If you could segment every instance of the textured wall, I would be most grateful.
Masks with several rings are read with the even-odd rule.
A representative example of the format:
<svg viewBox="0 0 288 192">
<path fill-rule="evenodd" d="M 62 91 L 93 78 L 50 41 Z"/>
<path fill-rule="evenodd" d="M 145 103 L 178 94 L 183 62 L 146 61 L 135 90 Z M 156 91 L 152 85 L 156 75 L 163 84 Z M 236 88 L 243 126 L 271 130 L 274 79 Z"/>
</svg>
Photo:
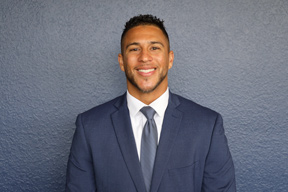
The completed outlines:
<svg viewBox="0 0 288 192">
<path fill-rule="evenodd" d="M 125 78 L 117 63 L 117 55 L 120 49 L 119 42 L 124 23 L 131 17 L 140 13 L 152 13 L 164 19 L 171 39 L 171 46 L 175 53 L 175 63 L 170 72 L 169 83 L 172 91 L 218 111 L 223 115 L 230 148 L 235 162 L 238 191 L 244 192 L 251 191 L 287 191 L 288 182 L 288 138 L 287 128 L 288 120 L 288 0 L 223 0 L 213 1 L 183 0 L 179 1 L 167 0 L 149 0 L 145 1 L 133 0 L 110 1 L 104 0 L 32 0 L 0 0 L 0 62 L 1 66 L 0 79 L 1 83 L 0 92 L 0 191 L 58 192 L 64 190 L 66 164 L 73 133 L 75 128 L 74 123 L 77 114 L 123 93 L 126 89 Z"/>
</svg>

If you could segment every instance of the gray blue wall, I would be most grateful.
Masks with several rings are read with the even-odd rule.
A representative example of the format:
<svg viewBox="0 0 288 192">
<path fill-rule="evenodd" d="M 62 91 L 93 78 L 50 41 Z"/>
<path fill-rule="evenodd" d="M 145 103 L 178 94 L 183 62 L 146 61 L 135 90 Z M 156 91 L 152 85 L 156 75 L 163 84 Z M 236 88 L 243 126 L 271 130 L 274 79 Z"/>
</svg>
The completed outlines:
<svg viewBox="0 0 288 192">
<path fill-rule="evenodd" d="M 174 66 L 170 71 L 169 81 L 171 90 L 219 112 L 223 115 L 227 136 L 236 167 L 237 187 L 239 192 L 288 191 L 288 130 L 288 4 L 288 0 L 183 0 L 179 1 L 169 0 L 123 0 L 119 1 L 99 0 L 0 0 L 0 79 L 1 83 L 0 92 L 0 191 L 58 192 L 64 190 L 66 165 L 73 133 L 75 128 L 74 123 L 77 114 L 124 93 L 126 89 L 125 76 L 118 66 L 117 57 L 120 47 L 120 37 L 124 24 L 130 17 L 142 13 L 152 13 L 164 19 L 171 41 L 171 46 L 175 54 Z"/>
</svg>

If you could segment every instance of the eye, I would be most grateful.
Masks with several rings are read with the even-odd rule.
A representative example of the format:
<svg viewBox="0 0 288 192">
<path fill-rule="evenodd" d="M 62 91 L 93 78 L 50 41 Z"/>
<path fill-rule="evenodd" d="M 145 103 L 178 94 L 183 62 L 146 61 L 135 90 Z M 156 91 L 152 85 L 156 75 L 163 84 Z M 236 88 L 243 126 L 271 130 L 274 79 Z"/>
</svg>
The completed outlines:
<svg viewBox="0 0 288 192">
<path fill-rule="evenodd" d="M 133 48 L 129 49 L 130 52 L 137 51 L 140 49 L 138 48 Z"/>
<path fill-rule="evenodd" d="M 150 48 L 153 50 L 157 50 L 161 48 L 157 47 L 154 47 L 156 46 Z"/>
</svg>

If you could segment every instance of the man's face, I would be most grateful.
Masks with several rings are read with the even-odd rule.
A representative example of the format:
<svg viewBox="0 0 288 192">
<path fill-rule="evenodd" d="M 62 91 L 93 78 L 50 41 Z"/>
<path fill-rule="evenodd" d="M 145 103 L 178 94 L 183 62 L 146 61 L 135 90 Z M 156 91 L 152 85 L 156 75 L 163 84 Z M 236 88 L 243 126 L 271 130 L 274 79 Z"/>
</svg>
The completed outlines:
<svg viewBox="0 0 288 192">
<path fill-rule="evenodd" d="M 168 80 L 167 76 L 168 70 L 172 67 L 173 63 L 174 55 L 172 51 L 169 51 L 169 44 L 167 39 L 163 33 L 158 27 L 151 25 L 140 25 L 129 30 L 126 34 L 123 40 L 122 50 L 122 54 L 119 54 L 118 59 L 120 66 L 121 70 L 125 72 L 127 80 L 127 87 L 129 92 L 133 95 L 133 92 L 144 93 L 150 93 L 154 91 L 162 92 L 166 90 L 168 85 Z"/>
</svg>

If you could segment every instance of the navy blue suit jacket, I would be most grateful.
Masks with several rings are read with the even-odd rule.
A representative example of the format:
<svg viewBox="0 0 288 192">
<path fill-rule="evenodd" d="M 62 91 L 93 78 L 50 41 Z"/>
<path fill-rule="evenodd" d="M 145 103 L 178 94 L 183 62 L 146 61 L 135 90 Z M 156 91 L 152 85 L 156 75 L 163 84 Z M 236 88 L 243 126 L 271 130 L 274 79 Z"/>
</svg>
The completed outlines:
<svg viewBox="0 0 288 192">
<path fill-rule="evenodd" d="M 236 192 L 235 181 L 234 167 L 224 132 L 222 118 L 218 113 L 177 95 L 170 93 L 169 103 L 165 113 L 161 135 L 157 150 L 151 187 L 151 192 L 199 192 L 204 191 L 210 192 L 223 191 Z M 127 106 L 126 93 L 116 99 L 96 107 L 79 115 L 76 122 L 77 127 L 74 136 L 71 148 L 67 169 L 66 191 L 85 192 L 145 192 L 145 187 L 130 120 L 129 111 Z"/>
</svg>

